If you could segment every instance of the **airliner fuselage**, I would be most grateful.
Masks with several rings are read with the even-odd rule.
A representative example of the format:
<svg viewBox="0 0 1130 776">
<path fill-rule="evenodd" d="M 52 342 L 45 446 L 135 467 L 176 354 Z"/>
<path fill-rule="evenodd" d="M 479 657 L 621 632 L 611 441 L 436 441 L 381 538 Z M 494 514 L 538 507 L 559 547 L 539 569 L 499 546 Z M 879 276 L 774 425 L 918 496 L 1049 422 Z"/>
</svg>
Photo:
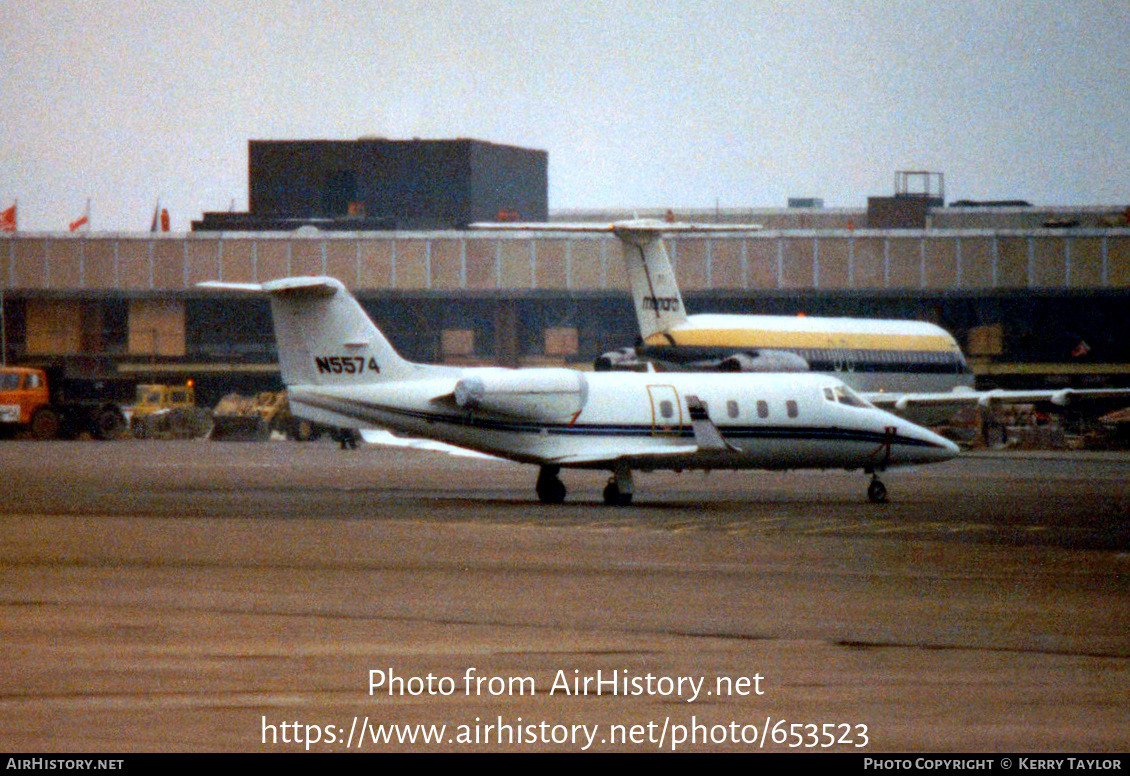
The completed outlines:
<svg viewBox="0 0 1130 776">
<path fill-rule="evenodd" d="M 955 339 L 942 328 L 926 322 L 843 318 L 815 318 L 800 316 L 701 314 L 691 316 L 661 333 L 654 334 L 634 349 L 637 358 L 664 370 L 699 371 L 705 363 L 726 370 L 728 359 L 733 361 L 732 371 L 811 371 L 837 377 L 859 392 L 940 392 L 973 385 L 974 377 Z M 797 359 L 792 367 L 776 363 L 782 353 Z M 756 368 L 759 359 L 769 358 L 764 369 Z M 744 354 L 752 360 L 742 362 L 734 354 Z"/>
</svg>

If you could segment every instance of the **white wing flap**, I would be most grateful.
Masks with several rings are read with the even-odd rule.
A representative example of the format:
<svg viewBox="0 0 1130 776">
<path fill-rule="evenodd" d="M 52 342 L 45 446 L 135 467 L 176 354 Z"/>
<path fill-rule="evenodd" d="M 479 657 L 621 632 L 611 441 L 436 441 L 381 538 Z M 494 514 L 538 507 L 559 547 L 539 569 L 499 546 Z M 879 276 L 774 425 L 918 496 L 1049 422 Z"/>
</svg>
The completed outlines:
<svg viewBox="0 0 1130 776">
<path fill-rule="evenodd" d="M 640 448 L 633 448 L 630 453 L 620 450 L 566 455 L 547 459 L 547 462 L 564 465 L 580 465 L 610 463 L 614 463 L 621 460 L 638 461 L 644 460 L 657 462 L 666 459 L 676 460 L 699 452 L 700 448 L 696 445 L 655 445 L 650 447 Z"/>
</svg>

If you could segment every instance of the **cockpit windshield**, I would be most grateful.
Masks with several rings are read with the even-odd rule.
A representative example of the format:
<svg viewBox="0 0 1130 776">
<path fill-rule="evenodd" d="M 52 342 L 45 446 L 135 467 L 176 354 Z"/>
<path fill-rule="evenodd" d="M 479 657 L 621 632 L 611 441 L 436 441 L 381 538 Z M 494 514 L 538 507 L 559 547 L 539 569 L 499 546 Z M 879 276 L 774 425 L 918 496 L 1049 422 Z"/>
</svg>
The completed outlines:
<svg viewBox="0 0 1130 776">
<path fill-rule="evenodd" d="M 848 406 L 860 408 L 872 408 L 873 406 L 853 391 L 852 389 L 844 385 L 823 388 L 825 397 L 828 401 L 835 402 Z"/>
</svg>

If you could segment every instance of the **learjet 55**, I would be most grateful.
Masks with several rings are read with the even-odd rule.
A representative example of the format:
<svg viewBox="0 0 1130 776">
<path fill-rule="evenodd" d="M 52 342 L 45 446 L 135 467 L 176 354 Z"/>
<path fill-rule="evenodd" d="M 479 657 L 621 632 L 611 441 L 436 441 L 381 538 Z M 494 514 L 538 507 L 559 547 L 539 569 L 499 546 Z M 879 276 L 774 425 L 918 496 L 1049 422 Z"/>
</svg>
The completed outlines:
<svg viewBox="0 0 1130 776">
<path fill-rule="evenodd" d="M 875 408 L 835 377 L 813 373 L 685 373 L 583 372 L 565 368 L 456 367 L 411 363 L 400 356 L 341 282 L 329 277 L 293 277 L 256 284 L 205 283 L 206 288 L 266 292 L 270 300 L 282 376 L 295 415 L 338 427 L 385 428 L 539 466 L 535 492 L 543 503 L 561 503 L 567 492 L 559 476 L 561 468 L 604 470 L 612 473 L 603 495 L 607 504 L 628 505 L 633 495 L 633 471 L 712 469 L 858 469 L 872 476 L 867 495 L 874 502 L 886 501 L 886 489 L 878 475 L 890 467 L 946 461 L 959 453 L 954 443 L 905 419 Z"/>
</svg>

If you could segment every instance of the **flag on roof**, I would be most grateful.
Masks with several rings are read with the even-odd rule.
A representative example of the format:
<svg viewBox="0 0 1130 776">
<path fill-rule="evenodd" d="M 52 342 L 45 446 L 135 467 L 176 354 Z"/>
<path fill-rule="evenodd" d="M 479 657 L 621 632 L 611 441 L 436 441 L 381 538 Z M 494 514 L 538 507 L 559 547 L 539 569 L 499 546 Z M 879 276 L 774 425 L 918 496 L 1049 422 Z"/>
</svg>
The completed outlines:
<svg viewBox="0 0 1130 776">
<path fill-rule="evenodd" d="M 83 214 L 77 219 L 69 223 L 69 231 L 73 232 L 85 227 L 89 230 L 90 205 L 90 201 L 88 198 Z"/>
<path fill-rule="evenodd" d="M 15 232 L 17 229 L 17 203 L 14 202 L 10 207 L 0 212 L 0 231 L 5 232 Z"/>
</svg>

